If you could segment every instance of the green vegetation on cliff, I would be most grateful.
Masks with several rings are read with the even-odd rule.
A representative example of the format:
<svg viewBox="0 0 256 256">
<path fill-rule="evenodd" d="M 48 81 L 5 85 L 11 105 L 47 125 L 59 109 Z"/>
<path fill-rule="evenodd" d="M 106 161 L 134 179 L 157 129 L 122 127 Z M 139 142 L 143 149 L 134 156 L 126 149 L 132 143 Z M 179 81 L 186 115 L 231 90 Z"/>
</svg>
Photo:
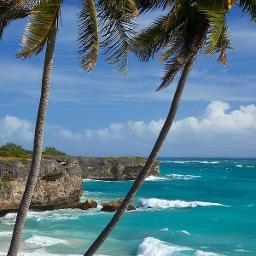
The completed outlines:
<svg viewBox="0 0 256 256">
<path fill-rule="evenodd" d="M 26 158 L 30 158 L 32 153 L 32 152 L 23 148 L 22 146 L 14 144 L 15 143 L 8 143 L 0 147 L 0 157 L 9 157 Z"/>
<path fill-rule="evenodd" d="M 22 146 L 12 143 L 8 143 L 0 147 L 0 157 L 5 158 L 13 157 L 16 158 L 31 158 L 32 154 L 32 151 L 27 150 L 22 147 Z M 66 156 L 66 154 L 65 153 L 60 151 L 53 147 L 46 147 L 44 151 L 43 152 L 43 156 Z"/>
<path fill-rule="evenodd" d="M 44 151 L 43 152 L 43 156 L 67 156 L 67 154 L 56 149 L 57 148 L 51 147 L 46 147 Z"/>
</svg>

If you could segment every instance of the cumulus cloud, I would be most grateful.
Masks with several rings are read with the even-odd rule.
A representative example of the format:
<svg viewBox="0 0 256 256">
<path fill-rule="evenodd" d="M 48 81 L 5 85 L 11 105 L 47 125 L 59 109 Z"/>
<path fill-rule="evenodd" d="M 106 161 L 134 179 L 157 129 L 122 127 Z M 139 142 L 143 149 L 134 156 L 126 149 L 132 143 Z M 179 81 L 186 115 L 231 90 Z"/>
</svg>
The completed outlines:
<svg viewBox="0 0 256 256">
<path fill-rule="evenodd" d="M 161 156 L 214 156 L 225 157 L 229 156 L 250 157 L 256 156 L 256 105 L 241 106 L 231 111 L 230 105 L 221 101 L 212 101 L 206 108 L 202 116 L 191 116 L 175 121 L 168 137 L 161 151 Z M 129 121 L 125 123 L 112 123 L 101 129 L 86 129 L 80 132 L 74 132 L 61 127 L 51 126 L 47 126 L 46 144 L 55 146 L 72 154 L 85 155 L 148 155 L 163 125 L 164 119 L 148 121 Z M 8 116 L 0 121 L 0 129 L 1 133 L 0 138 L 0 143 L 14 139 L 25 142 L 31 141 L 32 135 L 32 126 L 30 122 L 13 117 Z"/>
<path fill-rule="evenodd" d="M 0 120 L 0 143 L 3 144 L 7 142 L 14 141 L 18 143 L 24 144 L 26 145 L 30 143 L 32 141 L 33 137 L 33 126 L 29 121 L 12 116 L 7 115 L 6 117 Z"/>
<path fill-rule="evenodd" d="M 171 155 L 182 156 L 256 156 L 256 105 L 241 106 L 234 110 L 230 111 L 230 105 L 221 101 L 213 101 L 205 109 L 203 116 L 191 116 L 174 122 L 172 129 L 162 150 L 161 154 L 167 156 Z M 154 120 L 149 122 L 139 121 L 131 121 L 124 123 L 112 123 L 107 127 L 100 129 L 87 129 L 80 133 L 73 133 L 69 131 L 61 129 L 58 134 L 71 142 L 76 140 L 81 151 L 90 154 L 98 154 L 102 155 L 111 154 L 119 155 L 126 154 L 134 154 L 147 155 L 152 147 L 155 140 L 163 125 L 164 119 Z"/>
</svg>

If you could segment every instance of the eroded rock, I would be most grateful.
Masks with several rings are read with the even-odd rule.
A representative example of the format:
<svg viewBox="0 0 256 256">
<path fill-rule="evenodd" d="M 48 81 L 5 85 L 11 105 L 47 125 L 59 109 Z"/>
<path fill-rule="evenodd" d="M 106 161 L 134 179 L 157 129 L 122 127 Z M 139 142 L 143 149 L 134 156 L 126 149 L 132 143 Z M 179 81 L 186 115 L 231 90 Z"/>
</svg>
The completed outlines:
<svg viewBox="0 0 256 256">
<path fill-rule="evenodd" d="M 124 199 L 118 199 L 120 200 L 116 200 L 108 202 L 102 204 L 102 208 L 101 211 L 114 212 L 118 209 L 121 204 L 123 200 Z M 134 210 L 137 208 L 131 204 L 130 203 L 127 209 L 129 211 Z"/>
</svg>

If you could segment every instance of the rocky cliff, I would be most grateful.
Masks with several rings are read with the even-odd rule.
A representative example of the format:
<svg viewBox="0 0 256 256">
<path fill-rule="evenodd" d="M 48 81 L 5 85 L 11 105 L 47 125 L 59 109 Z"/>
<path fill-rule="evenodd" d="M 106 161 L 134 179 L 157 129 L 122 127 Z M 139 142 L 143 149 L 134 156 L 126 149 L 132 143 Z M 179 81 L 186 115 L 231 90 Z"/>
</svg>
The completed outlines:
<svg viewBox="0 0 256 256">
<path fill-rule="evenodd" d="M 32 201 L 31 209 L 42 210 L 46 210 L 71 207 L 75 207 L 79 204 L 82 191 L 82 182 L 81 171 L 77 159 L 69 158 L 64 160 L 54 159 L 44 159 L 42 160 L 40 176 Z M 23 193 L 31 161 L 29 160 L 11 160 L 0 160 L 0 212 L 7 211 L 14 211 L 17 209 Z"/>
<path fill-rule="evenodd" d="M 36 187 L 32 201 L 31 209 L 40 210 L 48 210 L 62 208 L 68 208 L 79 207 L 80 203 L 80 199 L 82 192 L 82 178 L 98 179 L 105 180 L 126 180 L 135 179 L 141 169 L 144 165 L 146 159 L 135 157 L 107 158 L 81 157 L 68 157 L 49 157 L 42 159 L 39 181 Z M 8 159 L 0 159 L 0 215 L 7 211 L 14 211 L 18 208 L 24 189 L 29 168 L 32 160 Z M 159 163 L 156 161 L 150 175 L 155 175 L 159 174 Z"/>
<path fill-rule="evenodd" d="M 100 158 L 90 157 L 79 157 L 78 160 L 81 169 L 82 177 L 85 178 L 104 180 L 113 180 L 117 181 L 122 180 L 131 180 L 136 178 L 139 172 L 143 167 L 145 163 L 145 159 L 140 157 L 121 157 L 117 158 L 107 157 Z M 156 161 L 149 175 L 158 175 L 160 171 L 159 165 L 159 161 Z"/>
</svg>

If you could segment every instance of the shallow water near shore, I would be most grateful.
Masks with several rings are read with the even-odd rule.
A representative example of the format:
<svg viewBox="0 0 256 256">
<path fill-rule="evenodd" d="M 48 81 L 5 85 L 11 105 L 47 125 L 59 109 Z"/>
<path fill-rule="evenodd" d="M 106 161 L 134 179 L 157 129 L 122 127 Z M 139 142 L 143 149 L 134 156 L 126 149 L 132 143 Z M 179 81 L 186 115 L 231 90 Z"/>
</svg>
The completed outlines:
<svg viewBox="0 0 256 256">
<path fill-rule="evenodd" d="M 128 212 L 119 224 L 111 236 L 100 250 L 98 255 L 121 256 L 137 255 L 142 256 L 184 256 L 188 255 L 201 256 L 232 255 L 236 256 L 249 255 L 256 255 L 256 159 L 186 159 L 160 158 L 161 166 L 161 175 L 157 177 L 148 177 L 133 203 L 138 206 L 137 210 Z M 85 211 L 73 209 L 64 209 L 55 211 L 39 212 L 30 212 L 26 221 L 24 237 L 20 255 L 82 255 L 110 219 L 113 213 L 100 212 L 100 210 Z M 124 182 L 112 182 L 84 180 L 84 193 L 81 199 L 92 198 L 100 203 L 110 200 L 122 198 L 131 186 L 132 181 Z M 15 214 L 8 214 L 1 219 L 0 230 L 0 255 L 6 255 L 7 248 L 11 237 L 11 233 L 15 219 Z"/>
</svg>

